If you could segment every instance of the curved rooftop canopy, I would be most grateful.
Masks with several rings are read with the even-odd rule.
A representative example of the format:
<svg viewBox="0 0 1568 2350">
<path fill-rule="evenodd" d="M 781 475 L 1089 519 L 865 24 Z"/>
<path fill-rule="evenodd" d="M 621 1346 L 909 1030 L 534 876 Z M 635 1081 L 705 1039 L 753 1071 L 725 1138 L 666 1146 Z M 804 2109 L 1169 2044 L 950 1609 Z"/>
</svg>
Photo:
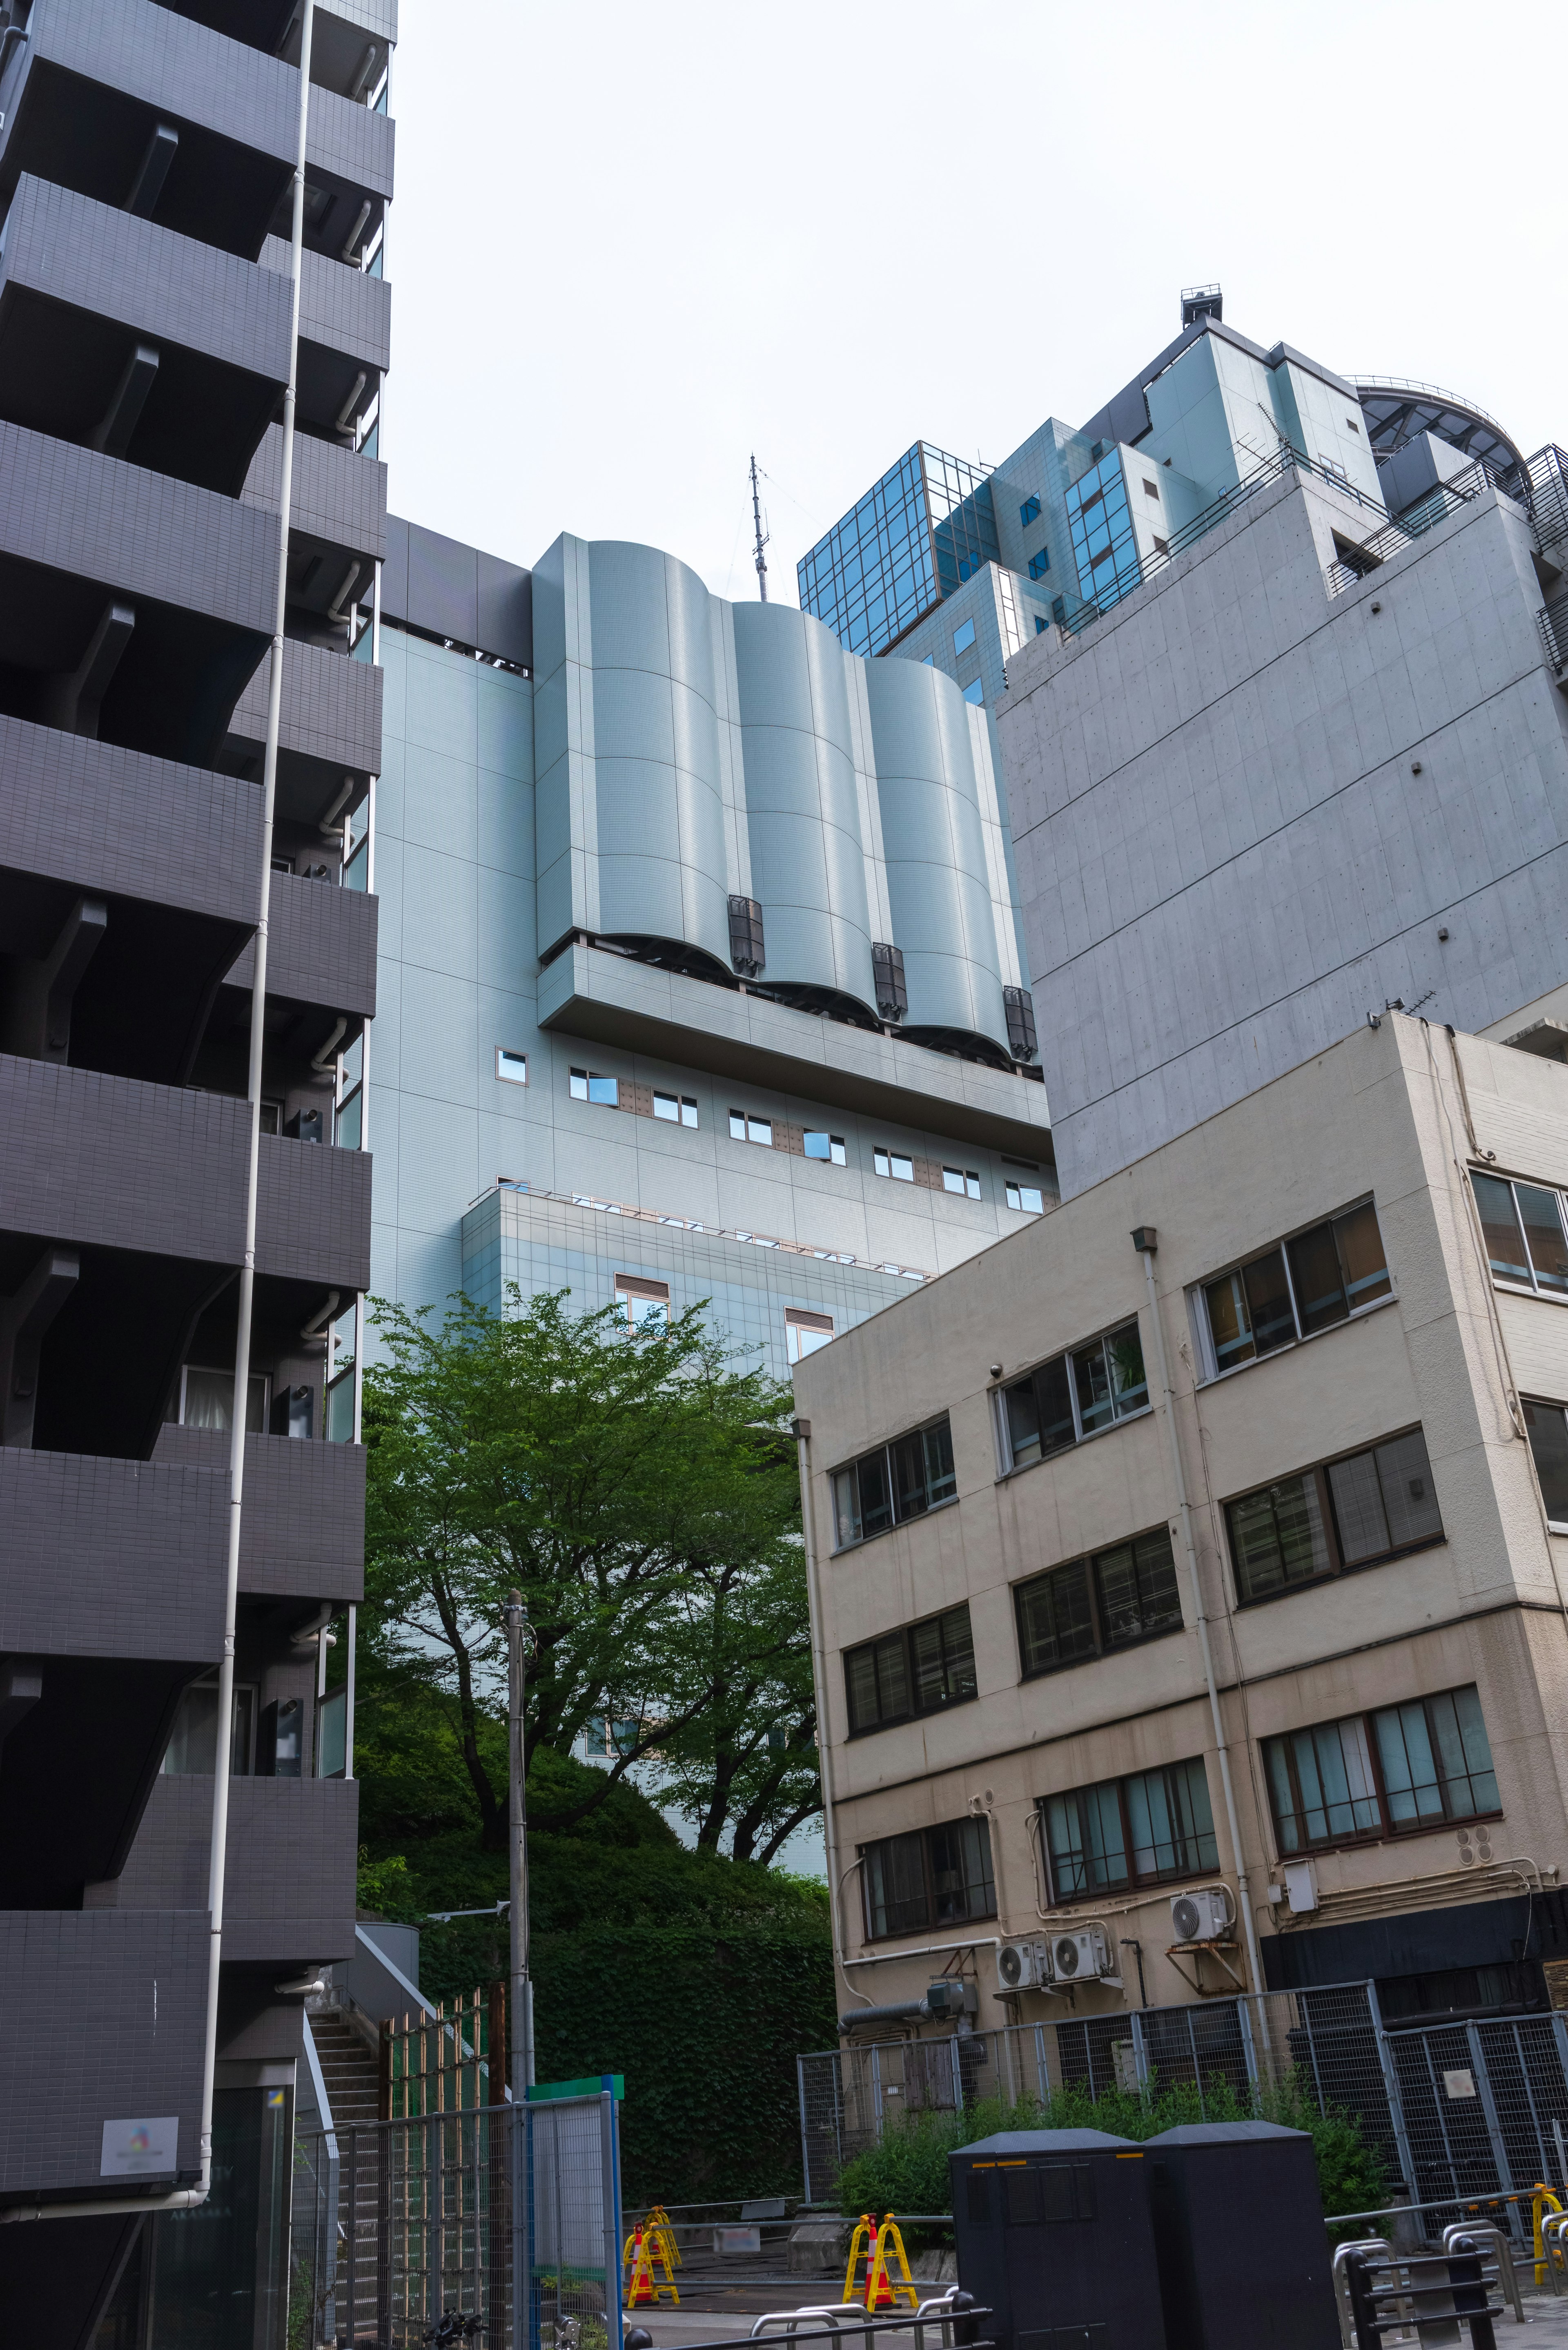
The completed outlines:
<svg viewBox="0 0 1568 2350">
<path fill-rule="evenodd" d="M 1476 405 L 1438 387 L 1416 381 L 1357 374 L 1352 378 L 1367 425 L 1369 441 L 1376 457 L 1388 457 L 1422 432 L 1428 432 L 1468 454 L 1504 470 L 1522 462 L 1521 452 L 1496 420 Z"/>
</svg>

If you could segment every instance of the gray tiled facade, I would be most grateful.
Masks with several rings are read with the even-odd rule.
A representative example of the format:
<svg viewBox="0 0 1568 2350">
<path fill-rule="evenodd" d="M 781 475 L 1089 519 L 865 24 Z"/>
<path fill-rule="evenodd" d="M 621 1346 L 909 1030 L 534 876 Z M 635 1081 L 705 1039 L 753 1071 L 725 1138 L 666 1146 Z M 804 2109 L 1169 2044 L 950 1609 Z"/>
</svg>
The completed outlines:
<svg viewBox="0 0 1568 2350">
<path fill-rule="evenodd" d="M 17 2029 L 7 2036 L 0 2205 L 154 2195 L 199 2179 L 215 1747 L 210 1691 L 224 1646 L 235 1331 L 253 1113 L 246 1093 L 254 943 L 270 851 L 269 962 L 235 1649 L 236 1710 L 216 2042 L 229 2126 L 261 2137 L 261 2105 L 231 2062 L 290 2078 L 302 2046 L 299 1978 L 353 1950 L 358 1783 L 317 1773 L 317 1631 L 362 1596 L 365 1474 L 353 1385 L 357 1303 L 369 1274 L 371 1161 L 344 1103 L 376 1003 L 378 907 L 353 857 L 379 750 L 382 680 L 372 660 L 373 570 L 386 551 L 386 485 L 373 435 L 391 309 L 379 254 L 396 140 L 383 95 L 396 14 L 343 0 L 313 58 L 296 465 L 285 583 L 284 712 L 273 837 L 264 838 L 262 777 L 270 641 L 279 602 L 280 402 L 289 371 L 288 199 L 300 100 L 297 31 L 277 0 L 234 0 L 209 25 L 206 0 L 31 0 L 0 61 L 0 1959 Z M 0 2229 L 0 2331 L 18 2338 L 152 2346 L 206 2319 L 182 2303 L 184 2263 L 154 2259 L 155 2220 L 129 2211 Z M 247 2350 L 283 2350 L 251 2257 L 223 2285 Z M 370 44 L 381 68 L 368 100 L 349 88 Z M 193 2248 L 214 2220 L 206 2206 L 179 2218 Z"/>
</svg>

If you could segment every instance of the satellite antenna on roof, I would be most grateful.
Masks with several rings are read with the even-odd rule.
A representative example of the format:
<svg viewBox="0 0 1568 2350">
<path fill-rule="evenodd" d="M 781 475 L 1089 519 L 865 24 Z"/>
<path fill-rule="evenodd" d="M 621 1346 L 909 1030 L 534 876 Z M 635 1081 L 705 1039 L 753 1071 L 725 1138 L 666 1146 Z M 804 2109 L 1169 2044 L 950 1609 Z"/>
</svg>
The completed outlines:
<svg viewBox="0 0 1568 2350">
<path fill-rule="evenodd" d="M 772 534 L 764 534 L 762 523 L 758 481 L 758 470 L 753 452 L 751 457 L 750 472 L 753 507 L 755 536 L 754 563 L 758 577 L 761 600 L 764 603 L 768 600 L 767 576 L 764 550 Z"/>
</svg>

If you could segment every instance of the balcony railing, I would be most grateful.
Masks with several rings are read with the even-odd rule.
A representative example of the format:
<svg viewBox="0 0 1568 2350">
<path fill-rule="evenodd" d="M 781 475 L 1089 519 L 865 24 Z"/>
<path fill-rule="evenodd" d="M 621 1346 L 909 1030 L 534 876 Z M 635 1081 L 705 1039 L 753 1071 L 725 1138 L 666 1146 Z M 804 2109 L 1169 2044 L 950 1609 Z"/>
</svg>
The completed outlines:
<svg viewBox="0 0 1568 2350">
<path fill-rule="evenodd" d="M 1500 485 L 1499 473 L 1486 460 L 1476 460 L 1460 473 L 1436 486 L 1398 518 L 1366 540 L 1357 543 L 1351 556 L 1329 566 L 1325 574 L 1331 597 L 1341 593 L 1464 505 Z"/>
<path fill-rule="evenodd" d="M 1141 558 L 1132 554 L 1118 559 L 1117 592 L 1102 599 L 1087 598 L 1075 610 L 1057 619 L 1064 638 L 1072 639 L 1199 541 L 1254 496 L 1291 473 L 1306 473 L 1328 484 L 1367 512 L 1385 517 L 1386 508 L 1356 488 L 1341 472 L 1287 445 L 1244 477 L 1173 534 L 1163 550 Z"/>
</svg>

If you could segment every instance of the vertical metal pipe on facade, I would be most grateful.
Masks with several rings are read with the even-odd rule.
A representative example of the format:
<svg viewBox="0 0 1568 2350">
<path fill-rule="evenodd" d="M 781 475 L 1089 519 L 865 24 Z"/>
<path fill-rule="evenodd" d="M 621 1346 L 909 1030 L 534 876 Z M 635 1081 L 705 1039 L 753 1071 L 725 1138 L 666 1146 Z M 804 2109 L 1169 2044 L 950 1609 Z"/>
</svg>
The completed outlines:
<svg viewBox="0 0 1568 2350">
<path fill-rule="evenodd" d="M 1168 1359 L 1154 1268 L 1155 1240 L 1151 1229 L 1141 1227 L 1132 1235 L 1144 1265 L 1148 1311 L 1159 1378 L 1176 1497 L 1223 1793 L 1228 1828 L 1238 1886 L 1238 1898 L 1254 1991 L 1261 1994 L 1265 1989 L 1237 1810 L 1230 1755 L 1215 1676 Z M 1265 2035 L 1268 2023 L 1259 2015 Z"/>
<path fill-rule="evenodd" d="M 810 1457 L 810 1421 L 797 1418 L 792 1424 L 796 1441 L 802 1503 L 803 1541 L 807 1586 L 808 1622 L 817 1730 L 818 1768 L 823 1798 L 826 1860 L 834 1960 L 840 1970 L 847 1939 L 841 1932 L 837 1840 L 833 1802 L 825 1652 L 823 1648 Z M 844 1976 L 846 1987 L 868 2004 L 872 2003 Z"/>
</svg>

